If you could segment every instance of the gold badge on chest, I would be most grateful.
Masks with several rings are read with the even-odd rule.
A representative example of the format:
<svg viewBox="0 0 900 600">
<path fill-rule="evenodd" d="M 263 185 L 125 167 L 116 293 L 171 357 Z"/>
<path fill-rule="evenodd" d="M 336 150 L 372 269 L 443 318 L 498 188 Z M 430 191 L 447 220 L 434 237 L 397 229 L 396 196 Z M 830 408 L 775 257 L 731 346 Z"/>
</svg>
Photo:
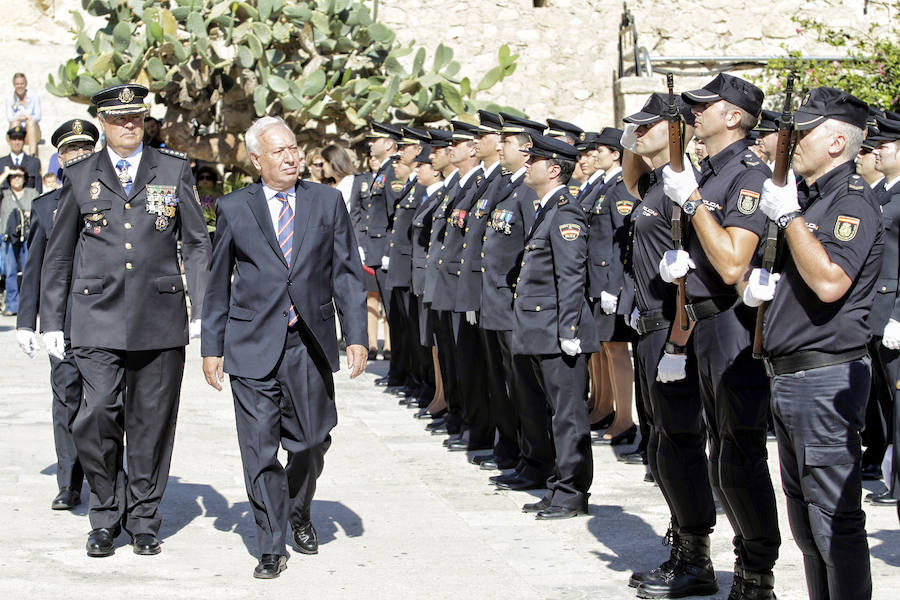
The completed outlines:
<svg viewBox="0 0 900 600">
<path fill-rule="evenodd" d="M 99 181 L 95 181 L 90 184 L 90 194 L 91 200 L 95 200 L 99 199 L 101 188 Z"/>
<path fill-rule="evenodd" d="M 176 194 L 176 186 L 146 185 L 146 200 L 145 205 L 147 213 L 156 216 L 155 226 L 158 231 L 163 231 L 168 227 L 169 219 L 174 218 L 176 214 L 179 201 Z"/>
</svg>

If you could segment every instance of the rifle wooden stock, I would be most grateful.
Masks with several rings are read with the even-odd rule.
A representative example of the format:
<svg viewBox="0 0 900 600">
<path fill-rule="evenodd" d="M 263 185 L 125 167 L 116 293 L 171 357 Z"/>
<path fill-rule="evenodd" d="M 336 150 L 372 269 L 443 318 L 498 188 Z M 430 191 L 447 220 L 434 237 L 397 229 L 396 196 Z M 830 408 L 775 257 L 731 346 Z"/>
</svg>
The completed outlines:
<svg viewBox="0 0 900 600">
<path fill-rule="evenodd" d="M 673 171 L 681 173 L 684 169 L 684 142 L 682 138 L 681 118 L 674 100 L 673 83 L 673 73 L 668 73 L 666 77 L 669 96 L 668 135 L 669 165 Z M 676 303 L 681 329 L 686 332 L 690 327 L 690 322 L 686 310 L 687 299 L 685 277 L 674 280 L 677 287 Z M 684 236 L 687 223 L 682 221 L 683 217 L 680 206 L 674 204 L 673 208 L 671 229 L 673 242 L 676 250 L 682 250 L 684 246 Z"/>
</svg>

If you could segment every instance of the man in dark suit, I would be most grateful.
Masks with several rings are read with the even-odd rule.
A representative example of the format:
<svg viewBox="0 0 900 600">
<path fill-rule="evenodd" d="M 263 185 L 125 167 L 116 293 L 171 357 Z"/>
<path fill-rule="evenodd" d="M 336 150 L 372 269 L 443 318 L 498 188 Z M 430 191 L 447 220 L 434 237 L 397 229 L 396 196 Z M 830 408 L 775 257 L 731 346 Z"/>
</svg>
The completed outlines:
<svg viewBox="0 0 900 600">
<path fill-rule="evenodd" d="M 335 304 L 342 320 L 351 378 L 363 372 L 367 360 L 366 295 L 349 217 L 340 193 L 330 187 L 298 179 L 300 161 L 298 147 L 292 131 L 280 118 L 262 117 L 248 131 L 245 137 L 250 159 L 261 175 L 261 182 L 220 198 L 217 204 L 217 229 L 203 322 L 201 349 L 204 374 L 209 384 L 219 391 L 226 370 L 230 376 L 246 487 L 256 522 L 260 557 L 253 577 L 268 579 L 277 577 L 286 566 L 286 528 L 290 521 L 296 550 L 307 555 L 319 551 L 316 533 L 310 519 L 311 501 L 337 419 L 332 372 L 340 369 L 335 334 Z M 289 452 L 285 467 L 278 459 L 279 444 Z"/>
<path fill-rule="evenodd" d="M 571 175 L 577 156 L 576 148 L 565 142 L 545 136 L 533 135 L 524 182 L 540 197 L 531 231 L 526 235 L 521 268 L 514 294 L 515 327 L 512 338 L 512 352 L 531 356 L 535 372 L 546 395 L 551 413 L 551 431 L 556 453 L 555 468 L 547 482 L 548 491 L 538 502 L 526 504 L 522 510 L 535 513 L 537 519 L 561 519 L 587 513 L 589 491 L 593 471 L 587 407 L 583 395 L 587 380 L 587 355 L 600 349 L 595 323 L 586 296 L 587 220 L 584 213 L 564 185 Z"/>
<path fill-rule="evenodd" d="M 92 491 L 87 555 L 104 557 L 114 553 L 114 542 L 123 527 L 131 534 L 135 553 L 145 555 L 160 553 L 158 534 L 162 519 L 158 509 L 167 482 L 189 329 L 185 291 L 178 256 L 179 241 L 195 320 L 200 317 L 211 245 L 194 187 L 188 156 L 174 150 L 149 148 L 142 143 L 147 88 L 127 83 L 102 90 L 92 98 L 106 139 L 105 149 L 66 166 L 55 225 L 46 250 L 41 276 L 41 321 L 48 353 L 62 361 L 65 357 L 65 323 L 67 310 L 71 310 L 71 344 L 83 384 L 83 401 L 72 427 L 76 448 Z M 123 452 L 127 455 L 127 475 L 123 465 Z M 122 440 L 127 433 L 127 451 Z"/>
<path fill-rule="evenodd" d="M 57 460 L 57 474 L 58 492 L 50 507 L 55 510 L 68 510 L 79 504 L 84 475 L 77 454 L 71 428 L 81 402 L 82 390 L 81 378 L 76 365 L 68 333 L 68 319 L 64 331 L 66 338 L 65 358 L 61 360 L 51 356 L 52 419 Z M 48 240 L 53 227 L 61 190 L 57 188 L 33 201 L 28 242 L 29 253 L 25 264 L 20 292 L 16 334 L 19 345 L 28 356 L 33 358 L 39 351 L 36 329 L 40 292 L 41 269 Z M 55 131 L 51 138 L 63 164 L 92 153 L 99 137 L 98 129 L 91 122 L 75 119 L 66 122 Z"/>
<path fill-rule="evenodd" d="M 11 153 L 0 158 L 0 173 L 7 167 L 22 166 L 28 174 L 25 186 L 34 188 L 38 194 L 42 193 L 41 165 L 39 159 L 24 153 L 26 130 L 23 125 L 16 125 L 7 131 L 7 140 Z M 9 183 L 5 180 L 0 187 L 0 189 L 9 189 Z"/>
</svg>

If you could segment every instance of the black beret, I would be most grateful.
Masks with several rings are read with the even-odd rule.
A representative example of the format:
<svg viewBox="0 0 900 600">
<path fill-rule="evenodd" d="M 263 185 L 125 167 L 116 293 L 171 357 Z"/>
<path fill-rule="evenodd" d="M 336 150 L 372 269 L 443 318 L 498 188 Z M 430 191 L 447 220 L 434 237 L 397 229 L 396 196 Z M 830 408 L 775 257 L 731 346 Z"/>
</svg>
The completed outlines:
<svg viewBox="0 0 900 600">
<path fill-rule="evenodd" d="M 804 98 L 799 108 L 795 111 L 794 116 L 795 129 L 800 130 L 813 129 L 827 119 L 834 119 L 842 121 L 866 130 L 869 111 L 867 104 L 853 95 L 838 89 L 830 87 L 819 87 L 811 90 Z"/>
</svg>

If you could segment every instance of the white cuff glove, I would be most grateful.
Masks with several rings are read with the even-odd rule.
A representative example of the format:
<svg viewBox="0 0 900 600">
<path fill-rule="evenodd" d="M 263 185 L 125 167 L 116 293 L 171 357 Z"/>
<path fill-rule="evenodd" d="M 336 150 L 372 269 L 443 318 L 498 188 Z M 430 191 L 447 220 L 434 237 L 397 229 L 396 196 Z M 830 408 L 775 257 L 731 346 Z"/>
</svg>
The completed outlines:
<svg viewBox="0 0 900 600">
<path fill-rule="evenodd" d="M 615 313 L 617 308 L 618 301 L 617 297 L 604 291 L 601 291 L 600 299 L 601 307 L 602 311 L 607 315 Z"/>
<path fill-rule="evenodd" d="M 388 256 L 383 256 L 381 260 L 381 269 L 384 271 L 388 271 L 389 268 L 389 264 L 390 260 Z"/>
<path fill-rule="evenodd" d="M 800 210 L 797 194 L 796 179 L 792 170 L 788 172 L 786 185 L 782 187 L 775 185 L 772 179 L 767 179 L 763 185 L 760 201 L 760 208 L 767 217 L 772 220 L 776 220 L 780 217 L 791 212 Z"/>
<path fill-rule="evenodd" d="M 682 250 L 670 250 L 666 251 L 659 264 L 659 270 L 661 278 L 668 283 L 672 283 L 677 279 L 685 276 L 690 269 L 696 268 L 696 265 L 687 252 Z"/>
<path fill-rule="evenodd" d="M 570 356 L 575 356 L 581 353 L 581 348 L 580 339 L 578 338 L 569 339 L 559 338 L 561 348 L 564 353 Z"/>
<path fill-rule="evenodd" d="M 628 150 L 633 153 L 636 153 L 636 147 L 637 137 L 635 133 L 638 126 L 632 123 L 629 123 L 625 125 L 620 141 L 620 142 L 624 149 Z"/>
<path fill-rule="evenodd" d="M 748 306 L 753 307 L 757 307 L 764 302 L 772 300 L 774 296 L 776 285 L 781 275 L 777 273 L 770 273 L 766 270 L 757 268 L 752 270 L 742 296 L 743 303 Z"/>
<path fill-rule="evenodd" d="M 676 354 L 664 353 L 658 364 L 656 380 L 665 383 L 681 380 L 686 377 L 686 362 L 687 356 L 683 354 Z"/>
<path fill-rule="evenodd" d="M 666 165 L 663 170 L 663 178 L 665 195 L 680 206 L 686 202 L 698 187 L 690 162 L 688 159 L 685 163 L 685 167 L 681 172 L 677 173 L 672 169 L 670 165 Z"/>
<path fill-rule="evenodd" d="M 365 264 L 365 252 L 363 248 L 362 247 L 358 247 L 358 251 L 360 259 L 363 264 Z"/>
<path fill-rule="evenodd" d="M 35 357 L 40 349 L 35 332 L 25 329 L 16 329 L 16 339 L 23 352 L 31 358 Z"/>
<path fill-rule="evenodd" d="M 197 338 L 201 336 L 202 326 L 201 319 L 195 319 L 190 321 L 189 326 L 189 338 Z"/>
<path fill-rule="evenodd" d="M 43 339 L 49 355 L 63 361 L 65 357 L 65 343 L 63 331 L 50 331 L 43 334 Z"/>
<path fill-rule="evenodd" d="M 640 316 L 640 311 L 635 307 L 632 312 L 628 320 L 628 323 L 631 328 L 637 330 L 637 321 Z"/>
<path fill-rule="evenodd" d="M 882 343 L 885 347 L 891 350 L 900 350 L 900 322 L 893 319 L 890 319 L 884 329 Z"/>
<path fill-rule="evenodd" d="M 466 322 L 471 325 L 475 325 L 477 324 L 477 320 L 476 313 L 475 311 L 466 311 L 465 316 Z"/>
</svg>

